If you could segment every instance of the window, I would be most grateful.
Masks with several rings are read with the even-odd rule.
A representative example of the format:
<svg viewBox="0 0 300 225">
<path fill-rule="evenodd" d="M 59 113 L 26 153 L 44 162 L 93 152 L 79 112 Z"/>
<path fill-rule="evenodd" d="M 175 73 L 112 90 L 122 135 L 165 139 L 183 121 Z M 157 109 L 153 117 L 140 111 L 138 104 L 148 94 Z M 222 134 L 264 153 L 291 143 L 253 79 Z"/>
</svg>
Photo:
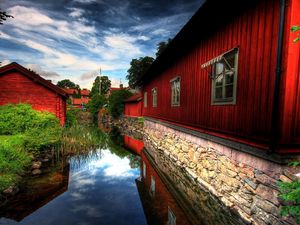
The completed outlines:
<svg viewBox="0 0 300 225">
<path fill-rule="evenodd" d="M 146 178 L 146 165 L 144 161 L 143 164 L 143 178 Z"/>
<path fill-rule="evenodd" d="M 170 81 L 171 83 L 171 105 L 174 106 L 179 106 L 180 104 L 180 77 L 177 77 L 175 78 Z"/>
<path fill-rule="evenodd" d="M 176 225 L 176 216 L 175 215 L 169 206 L 168 207 L 168 225 Z"/>
<path fill-rule="evenodd" d="M 144 107 L 147 107 L 147 92 L 144 92 Z"/>
<path fill-rule="evenodd" d="M 150 193 L 150 196 L 154 197 L 155 193 L 155 180 L 153 176 L 151 176 L 151 181 L 149 193 Z"/>
<path fill-rule="evenodd" d="M 152 91 L 152 103 L 153 107 L 157 107 L 157 88 L 153 88 Z"/>
<path fill-rule="evenodd" d="M 212 82 L 212 103 L 215 104 L 235 104 L 236 100 L 236 88 L 237 68 L 237 64 L 238 52 L 239 51 L 235 50 L 230 52 L 223 55 L 221 60 L 217 62 L 215 62 L 212 66 L 212 75 L 214 78 Z"/>
</svg>

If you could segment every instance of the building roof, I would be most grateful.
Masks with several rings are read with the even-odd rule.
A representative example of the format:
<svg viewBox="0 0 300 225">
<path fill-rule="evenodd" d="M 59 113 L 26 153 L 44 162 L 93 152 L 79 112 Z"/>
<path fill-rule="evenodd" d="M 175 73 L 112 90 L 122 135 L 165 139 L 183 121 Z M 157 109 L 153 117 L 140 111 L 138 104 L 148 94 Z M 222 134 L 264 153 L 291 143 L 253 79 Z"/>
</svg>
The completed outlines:
<svg viewBox="0 0 300 225">
<path fill-rule="evenodd" d="M 34 72 L 29 70 L 15 62 L 14 62 L 2 67 L 0 67 L 0 76 L 3 75 L 16 71 L 22 74 L 35 82 L 39 83 L 40 84 L 54 92 L 64 97 L 67 97 L 67 93 L 62 89 L 51 83 L 51 81 L 46 80 L 39 75 Z"/>
<path fill-rule="evenodd" d="M 110 87 L 110 91 L 113 91 L 122 90 L 126 88 L 114 87 Z"/>
<path fill-rule="evenodd" d="M 134 95 L 123 101 L 126 102 L 138 102 L 142 100 L 142 94 L 140 93 L 138 93 Z"/>
<path fill-rule="evenodd" d="M 78 90 L 74 88 L 64 88 L 63 90 L 68 94 L 70 95 L 77 94 L 78 94 Z"/>
<path fill-rule="evenodd" d="M 90 90 L 84 89 L 82 90 L 81 91 L 81 95 L 85 96 L 89 96 L 90 94 Z"/>
<path fill-rule="evenodd" d="M 217 30 L 221 30 L 223 26 L 233 19 L 236 16 L 240 14 L 248 8 L 249 8 L 256 4 L 260 0 L 243 0 L 245 1 L 230 0 L 226 1 L 222 0 L 206 0 L 192 17 L 187 23 L 173 39 L 168 46 L 156 59 L 152 64 L 145 74 L 140 77 L 137 82 L 137 85 L 142 85 L 150 81 L 153 77 L 157 75 L 166 69 L 176 61 L 186 54 L 202 40 L 204 40 Z"/>
</svg>

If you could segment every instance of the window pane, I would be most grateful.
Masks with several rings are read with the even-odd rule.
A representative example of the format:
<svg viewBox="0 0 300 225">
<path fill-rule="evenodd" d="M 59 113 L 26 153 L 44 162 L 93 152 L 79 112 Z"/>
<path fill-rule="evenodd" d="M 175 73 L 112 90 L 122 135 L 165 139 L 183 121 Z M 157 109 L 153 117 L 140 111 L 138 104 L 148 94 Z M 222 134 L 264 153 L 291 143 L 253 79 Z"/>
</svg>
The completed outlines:
<svg viewBox="0 0 300 225">
<path fill-rule="evenodd" d="M 216 77 L 215 84 L 217 86 L 222 86 L 223 82 L 223 77 L 225 76 L 221 75 L 217 78 Z"/>
<path fill-rule="evenodd" d="M 220 87 L 217 87 L 215 90 L 215 98 L 218 99 L 222 99 L 222 89 L 224 88 Z"/>
<path fill-rule="evenodd" d="M 224 64 L 219 62 L 217 63 L 216 63 L 215 67 L 215 71 L 216 75 L 218 75 L 222 73 L 224 69 Z"/>
<path fill-rule="evenodd" d="M 233 96 L 233 85 L 229 85 L 225 86 L 225 98 L 232 98 Z"/>
<path fill-rule="evenodd" d="M 233 84 L 234 78 L 234 74 L 231 70 L 230 72 L 226 73 L 225 78 L 225 84 Z"/>
</svg>

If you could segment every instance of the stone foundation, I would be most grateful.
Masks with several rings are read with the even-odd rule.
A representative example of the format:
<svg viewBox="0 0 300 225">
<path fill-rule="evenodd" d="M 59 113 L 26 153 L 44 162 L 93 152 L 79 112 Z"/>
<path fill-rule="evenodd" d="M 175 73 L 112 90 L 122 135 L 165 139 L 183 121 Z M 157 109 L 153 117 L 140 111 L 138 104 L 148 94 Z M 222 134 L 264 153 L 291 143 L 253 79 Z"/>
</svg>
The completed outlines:
<svg viewBox="0 0 300 225">
<path fill-rule="evenodd" d="M 144 123 L 144 137 L 145 147 L 160 169 L 167 171 L 172 170 L 165 175 L 180 190 L 186 199 L 196 199 L 191 197 L 196 193 L 198 188 L 208 191 L 231 211 L 239 214 L 245 224 L 265 225 L 270 224 L 275 225 L 292 224 L 296 224 L 292 218 L 283 218 L 279 216 L 279 210 L 280 204 L 278 198 L 279 191 L 277 185 L 277 180 L 286 181 L 290 181 L 295 178 L 287 167 L 278 164 L 225 146 L 196 136 L 185 133 L 161 123 L 157 123 L 146 119 Z M 180 176 L 186 176 L 191 180 L 190 188 L 180 180 Z M 180 169 L 182 175 L 174 172 L 173 166 Z M 191 204 L 197 206 L 197 201 Z M 164 169 L 165 166 L 170 167 Z"/>
</svg>

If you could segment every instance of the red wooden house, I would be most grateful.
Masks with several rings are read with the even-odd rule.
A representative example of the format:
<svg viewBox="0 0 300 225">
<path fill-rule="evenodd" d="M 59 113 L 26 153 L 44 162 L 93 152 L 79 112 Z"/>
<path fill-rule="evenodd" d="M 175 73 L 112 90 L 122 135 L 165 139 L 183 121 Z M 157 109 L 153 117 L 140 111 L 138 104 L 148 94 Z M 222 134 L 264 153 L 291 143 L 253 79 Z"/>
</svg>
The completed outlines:
<svg viewBox="0 0 300 225">
<path fill-rule="evenodd" d="M 67 94 L 61 89 L 55 85 L 39 76 L 39 75 L 33 72 L 14 62 L 8 65 L 4 66 L 0 68 L 0 105 L 8 104 L 13 103 L 11 104 L 26 103 L 31 104 L 34 109 L 42 111 L 47 111 L 56 115 L 62 125 L 65 123 L 66 115 L 66 102 Z"/>
<path fill-rule="evenodd" d="M 292 152 L 300 152 L 300 96 L 299 92 L 300 84 L 300 43 L 292 43 L 296 35 L 290 31 L 292 25 L 300 24 L 300 0 L 261 0 L 231 1 L 207 0 L 190 20 L 176 36 L 165 51 L 157 58 L 148 71 L 139 81 L 143 88 L 144 102 L 143 115 L 151 119 L 160 120 L 184 129 L 193 130 L 216 142 L 234 145 L 238 143 L 255 148 L 285 153 Z"/>
<path fill-rule="evenodd" d="M 130 117 L 138 117 L 142 116 L 142 97 L 141 92 L 130 97 L 124 101 L 124 115 Z"/>
</svg>

